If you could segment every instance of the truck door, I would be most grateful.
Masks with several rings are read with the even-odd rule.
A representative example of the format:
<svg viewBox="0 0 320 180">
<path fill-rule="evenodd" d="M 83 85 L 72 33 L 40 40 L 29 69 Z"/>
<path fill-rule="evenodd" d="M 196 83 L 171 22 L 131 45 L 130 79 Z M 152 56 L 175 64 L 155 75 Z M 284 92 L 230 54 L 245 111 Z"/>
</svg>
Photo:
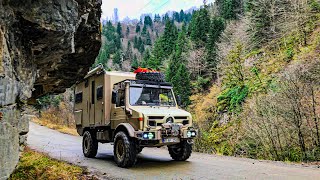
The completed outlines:
<svg viewBox="0 0 320 180">
<path fill-rule="evenodd" d="M 111 124 L 112 128 L 118 127 L 116 126 L 121 123 L 126 122 L 126 117 L 127 117 L 125 113 L 125 90 L 123 89 L 119 89 L 118 92 L 117 102 L 114 108 L 112 108 L 111 113 Z"/>
<path fill-rule="evenodd" d="M 89 104 L 90 102 L 89 107 L 89 119 L 90 123 L 88 124 L 93 125 L 95 124 L 95 81 L 93 80 L 91 80 L 90 87 L 90 100 Z"/>
</svg>

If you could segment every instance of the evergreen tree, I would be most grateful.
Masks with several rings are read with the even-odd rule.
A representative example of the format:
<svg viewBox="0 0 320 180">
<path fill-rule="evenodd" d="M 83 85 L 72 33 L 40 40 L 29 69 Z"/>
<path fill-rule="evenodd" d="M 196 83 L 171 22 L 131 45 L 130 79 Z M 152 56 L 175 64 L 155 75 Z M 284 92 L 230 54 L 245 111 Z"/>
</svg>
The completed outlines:
<svg viewBox="0 0 320 180">
<path fill-rule="evenodd" d="M 125 54 L 127 59 L 132 59 L 132 50 L 131 43 L 129 40 L 127 46 L 126 54 Z"/>
<path fill-rule="evenodd" d="M 174 21 L 167 20 L 165 27 L 165 29 L 162 38 L 162 46 L 164 50 L 165 53 L 164 56 L 169 56 L 172 52 L 174 49 L 176 41 L 178 37 L 178 31 L 176 27 L 173 22 Z"/>
<path fill-rule="evenodd" d="M 219 15 L 222 17 L 227 20 L 237 19 L 237 15 L 243 13 L 243 1 L 241 0 L 216 0 L 215 2 L 215 6 L 218 7 Z"/>
<path fill-rule="evenodd" d="M 206 60 L 208 64 L 207 73 L 214 79 L 216 78 L 217 68 L 217 63 L 218 65 L 217 58 L 217 49 L 216 44 L 218 41 L 222 32 L 224 31 L 225 27 L 224 19 L 219 17 L 214 17 L 211 22 L 210 25 L 210 30 L 208 36 L 208 41 L 206 45 Z"/>
<path fill-rule="evenodd" d="M 141 28 L 139 24 L 137 24 L 136 27 L 136 33 L 139 33 L 141 29 Z"/>
<path fill-rule="evenodd" d="M 121 67 L 122 58 L 122 54 L 120 50 L 118 51 L 117 51 L 113 58 L 113 63 L 114 65 L 117 64 Z"/>
<path fill-rule="evenodd" d="M 126 37 L 128 37 L 130 33 L 129 25 L 128 27 L 127 25 L 126 33 Z"/>
<path fill-rule="evenodd" d="M 140 53 L 143 54 L 145 50 L 144 43 L 143 41 L 140 45 L 139 50 Z"/>
<path fill-rule="evenodd" d="M 159 14 L 155 14 L 154 18 L 154 22 L 158 22 L 157 23 L 161 22 L 161 18 Z"/>
<path fill-rule="evenodd" d="M 142 67 L 153 68 L 157 69 L 153 66 L 153 62 L 155 62 L 151 59 L 151 55 L 149 49 L 147 49 L 143 55 L 143 58 L 141 64 Z"/>
<path fill-rule="evenodd" d="M 137 48 L 140 49 L 140 48 L 143 43 L 142 38 L 140 36 L 138 39 Z"/>
<path fill-rule="evenodd" d="M 150 16 L 145 16 L 144 21 L 144 26 L 148 27 L 148 26 L 152 28 L 153 26 L 153 22 Z"/>
<path fill-rule="evenodd" d="M 182 22 L 186 20 L 185 18 L 185 14 L 183 10 L 181 10 L 179 14 L 180 23 L 181 22 Z"/>
<path fill-rule="evenodd" d="M 138 39 L 136 35 L 134 38 L 134 48 L 138 48 L 139 47 L 138 44 Z"/>
<path fill-rule="evenodd" d="M 113 42 L 116 48 L 117 49 L 121 49 L 121 40 L 119 35 L 116 35 L 114 40 L 110 42 L 112 43 Z"/>
<path fill-rule="evenodd" d="M 193 41 L 199 46 L 201 46 L 207 42 L 207 33 L 209 32 L 210 26 L 210 17 L 208 12 L 208 8 L 205 4 L 204 8 L 202 8 L 194 13 L 191 21 L 189 31 L 190 29 L 190 36 Z"/>
<path fill-rule="evenodd" d="M 180 20 L 180 14 L 178 12 L 174 12 L 173 15 L 173 20 L 178 22 L 182 22 Z"/>
<path fill-rule="evenodd" d="M 139 63 L 136 55 L 134 55 L 131 65 L 133 67 L 139 67 Z"/>
<path fill-rule="evenodd" d="M 169 19 L 170 21 L 169 15 L 167 12 L 163 17 L 162 20 L 163 23 L 166 23 Z"/>
<path fill-rule="evenodd" d="M 117 27 L 117 31 L 118 35 L 122 38 L 123 37 L 122 33 L 122 29 L 121 24 L 122 23 L 118 22 Z"/>
<path fill-rule="evenodd" d="M 173 85 L 176 95 L 180 95 L 183 105 L 186 106 L 190 104 L 190 100 L 189 98 L 191 94 L 191 88 L 190 79 L 190 75 L 188 70 L 184 64 L 180 64 L 175 74 L 172 78 L 172 80 L 171 82 Z"/>
<path fill-rule="evenodd" d="M 149 31 L 148 30 L 146 37 L 146 45 L 152 45 L 151 39 Z"/>
<path fill-rule="evenodd" d="M 148 26 L 144 25 L 142 30 L 141 35 L 146 35 L 147 31 L 147 27 Z"/>
</svg>

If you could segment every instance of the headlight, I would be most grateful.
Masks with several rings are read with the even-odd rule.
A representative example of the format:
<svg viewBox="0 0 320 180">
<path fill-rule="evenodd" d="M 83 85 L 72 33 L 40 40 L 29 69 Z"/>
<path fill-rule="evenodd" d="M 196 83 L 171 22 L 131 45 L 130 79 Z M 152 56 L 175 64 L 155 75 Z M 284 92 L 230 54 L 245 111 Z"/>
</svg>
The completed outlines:
<svg viewBox="0 0 320 180">
<path fill-rule="evenodd" d="M 155 133 L 153 132 L 147 132 L 143 133 L 143 138 L 146 139 L 154 139 L 155 137 Z"/>
<path fill-rule="evenodd" d="M 192 133 L 189 131 L 188 130 L 187 135 L 188 138 L 191 137 Z"/>
<path fill-rule="evenodd" d="M 196 135 L 196 131 L 188 131 L 187 133 L 187 137 L 190 138 L 191 137 L 195 137 Z"/>
</svg>

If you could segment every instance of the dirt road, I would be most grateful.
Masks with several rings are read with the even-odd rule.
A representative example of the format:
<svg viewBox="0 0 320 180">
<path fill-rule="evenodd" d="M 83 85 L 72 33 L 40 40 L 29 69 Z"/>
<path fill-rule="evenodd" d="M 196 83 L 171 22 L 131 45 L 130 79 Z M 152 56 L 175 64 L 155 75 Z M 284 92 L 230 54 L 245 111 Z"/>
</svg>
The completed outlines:
<svg viewBox="0 0 320 180">
<path fill-rule="evenodd" d="M 185 162 L 176 162 L 171 159 L 166 149 L 160 148 L 145 148 L 139 156 L 137 165 L 129 169 L 125 169 L 117 167 L 113 160 L 113 146 L 109 144 L 99 144 L 98 156 L 94 159 L 85 158 L 82 153 L 81 144 L 83 138 L 64 134 L 30 122 L 30 131 L 28 135 L 28 143 L 31 148 L 43 152 L 48 153 L 51 157 L 82 166 L 86 166 L 89 170 L 105 174 L 104 178 L 137 179 L 320 179 L 320 169 L 316 167 L 303 167 L 299 165 L 289 165 L 279 162 L 272 162 L 262 161 L 240 158 L 229 157 L 210 155 L 198 153 L 193 153 L 190 159 Z"/>
</svg>

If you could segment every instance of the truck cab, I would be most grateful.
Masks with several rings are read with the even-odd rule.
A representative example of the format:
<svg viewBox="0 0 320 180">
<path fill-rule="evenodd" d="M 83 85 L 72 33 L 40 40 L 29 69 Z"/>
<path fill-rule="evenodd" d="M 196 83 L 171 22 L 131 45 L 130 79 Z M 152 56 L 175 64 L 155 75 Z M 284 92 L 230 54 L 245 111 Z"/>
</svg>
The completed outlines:
<svg viewBox="0 0 320 180">
<path fill-rule="evenodd" d="M 144 147 L 155 147 L 168 146 L 169 153 L 174 160 L 182 161 L 186 160 L 190 157 L 192 149 L 192 139 L 197 135 L 197 131 L 192 127 L 192 118 L 190 113 L 179 108 L 179 98 L 174 95 L 172 84 L 162 81 L 147 80 L 149 78 L 135 79 L 140 76 L 133 73 L 113 72 L 107 72 L 101 67 L 97 67 L 88 73 L 84 80 L 76 85 L 75 92 L 75 115 L 78 133 L 83 137 L 83 152 L 86 157 L 95 157 L 98 149 L 98 142 L 105 143 L 114 142 L 114 158 L 118 166 L 123 167 L 131 167 L 136 161 L 137 154 L 141 152 Z M 151 76 L 158 75 L 154 71 Z M 148 74 L 143 74 L 144 77 L 148 77 Z"/>
</svg>

